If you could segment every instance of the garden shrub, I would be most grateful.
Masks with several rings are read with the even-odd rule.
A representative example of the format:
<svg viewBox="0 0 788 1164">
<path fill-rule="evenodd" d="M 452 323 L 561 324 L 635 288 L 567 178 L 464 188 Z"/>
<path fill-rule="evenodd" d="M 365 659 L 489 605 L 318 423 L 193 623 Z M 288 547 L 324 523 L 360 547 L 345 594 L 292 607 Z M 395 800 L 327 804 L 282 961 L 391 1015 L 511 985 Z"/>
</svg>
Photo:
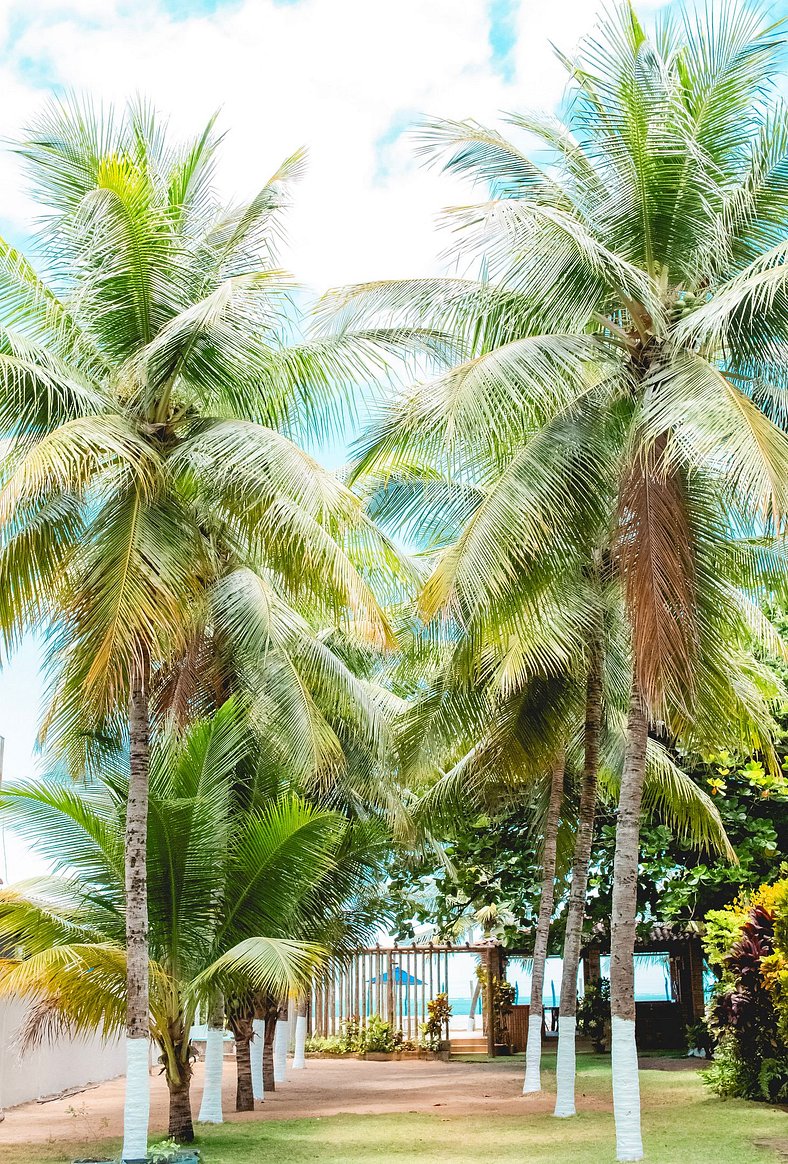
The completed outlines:
<svg viewBox="0 0 788 1164">
<path fill-rule="evenodd" d="M 452 1013 L 447 993 L 439 993 L 427 1003 L 428 1017 L 426 1022 L 421 1024 L 422 1038 L 422 1045 L 425 1049 L 433 1051 L 439 1050 L 443 1037 L 443 1032 Z"/>
<path fill-rule="evenodd" d="M 321 1054 L 338 1055 L 346 1053 L 346 1049 L 342 1036 L 322 1036 L 312 1035 L 306 1039 L 305 1046 L 305 1052 L 310 1053 Z"/>
<path fill-rule="evenodd" d="M 707 917 L 706 952 L 720 979 L 709 1009 L 709 1027 L 716 1041 L 715 1060 L 704 1078 L 718 1094 L 779 1103 L 788 1097 L 788 1009 L 788 880 L 761 888 L 746 901 L 737 902 L 727 910 L 714 911 Z"/>
<path fill-rule="evenodd" d="M 595 982 L 589 982 L 585 985 L 583 997 L 577 1005 L 577 1020 L 579 1032 L 591 1041 L 594 1051 L 601 1053 L 606 1049 L 610 1024 L 610 989 L 609 980 L 602 978 Z"/>
</svg>

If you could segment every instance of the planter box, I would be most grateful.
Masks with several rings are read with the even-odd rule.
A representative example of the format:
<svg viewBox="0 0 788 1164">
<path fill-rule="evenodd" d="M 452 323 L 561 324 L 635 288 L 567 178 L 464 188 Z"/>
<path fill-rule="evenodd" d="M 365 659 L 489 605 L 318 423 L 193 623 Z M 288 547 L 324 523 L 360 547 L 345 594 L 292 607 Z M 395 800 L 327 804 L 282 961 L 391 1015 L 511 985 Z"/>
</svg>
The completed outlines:
<svg viewBox="0 0 788 1164">
<path fill-rule="evenodd" d="M 200 1159 L 199 1155 L 196 1151 L 184 1150 L 177 1155 L 171 1158 L 172 1164 L 199 1164 Z M 72 1161 L 72 1164 L 117 1164 L 117 1160 L 102 1159 L 94 1158 L 84 1158 Z M 139 1164 L 146 1164 L 146 1161 L 140 1161 Z"/>
<path fill-rule="evenodd" d="M 359 1057 L 368 1061 L 391 1061 L 399 1058 L 401 1053 L 397 1052 L 365 1052 Z"/>
</svg>

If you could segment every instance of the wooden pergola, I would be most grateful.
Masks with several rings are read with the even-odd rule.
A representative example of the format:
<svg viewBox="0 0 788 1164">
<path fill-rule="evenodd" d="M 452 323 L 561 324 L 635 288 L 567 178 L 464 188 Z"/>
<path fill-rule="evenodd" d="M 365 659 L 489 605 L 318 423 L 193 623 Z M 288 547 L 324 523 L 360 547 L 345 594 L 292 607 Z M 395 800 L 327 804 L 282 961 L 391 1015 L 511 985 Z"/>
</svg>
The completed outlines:
<svg viewBox="0 0 788 1164">
<path fill-rule="evenodd" d="M 445 943 L 375 945 L 330 959 L 320 976 L 313 981 L 308 1011 L 310 1033 L 325 1036 L 339 1035 L 347 1022 L 357 1022 L 362 1029 L 372 1014 L 380 1016 L 408 1039 L 418 1040 L 421 1024 L 427 1020 L 429 1000 L 448 989 L 450 958 L 457 954 L 475 954 L 486 969 L 486 988 L 481 1008 L 488 1055 L 496 1055 L 496 1023 L 491 1021 L 497 982 L 506 981 L 508 960 L 532 958 L 533 947 L 511 948 L 494 941 L 461 944 Z M 639 1044 L 644 1048 L 682 1047 L 685 1027 L 704 1015 L 702 928 L 698 922 L 679 926 L 655 923 L 640 930 L 635 953 L 668 955 L 672 1000 L 636 1003 Z M 609 934 L 603 926 L 596 926 L 583 944 L 582 957 L 585 983 L 600 979 L 600 958 L 610 952 Z M 505 1020 L 507 1044 L 523 1051 L 527 1035 L 529 1006 L 517 1004 Z"/>
<path fill-rule="evenodd" d="M 421 1023 L 428 1021 L 428 1001 L 448 989 L 450 957 L 457 954 L 475 954 L 487 969 L 487 987 L 482 1009 L 488 1054 L 495 1055 L 494 1023 L 487 1021 L 492 1012 L 495 984 L 503 978 L 503 949 L 499 943 L 491 941 L 473 944 L 438 943 L 378 945 L 361 949 L 330 959 L 321 975 L 313 981 L 309 1010 L 310 1033 L 325 1036 L 339 1035 L 346 1022 L 353 1021 L 363 1028 L 372 1014 L 378 1015 L 409 1039 L 418 1039 Z M 444 1038 L 450 1038 L 447 1025 Z"/>
</svg>

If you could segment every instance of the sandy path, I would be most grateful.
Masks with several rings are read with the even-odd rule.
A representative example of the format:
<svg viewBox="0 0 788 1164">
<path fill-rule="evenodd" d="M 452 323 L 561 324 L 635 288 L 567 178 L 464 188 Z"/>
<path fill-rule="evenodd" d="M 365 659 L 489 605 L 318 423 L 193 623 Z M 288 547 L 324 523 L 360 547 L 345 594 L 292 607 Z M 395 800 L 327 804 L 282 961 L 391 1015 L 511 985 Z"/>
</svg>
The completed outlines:
<svg viewBox="0 0 788 1164">
<path fill-rule="evenodd" d="M 237 1114 L 233 1112 L 235 1085 L 233 1061 L 225 1060 L 224 1099 L 226 1118 L 232 1120 L 297 1118 L 345 1113 L 366 1114 L 413 1112 L 467 1115 L 479 1111 L 486 1116 L 552 1109 L 554 1098 L 549 1088 L 539 1096 L 521 1096 L 523 1058 L 501 1058 L 492 1063 L 411 1061 L 387 1062 L 311 1060 L 304 1071 L 288 1072 L 289 1080 L 252 1113 Z M 7 1111 L 5 1121 L 0 1124 L 0 1143 L 45 1143 L 59 1140 L 96 1139 L 122 1134 L 124 1080 L 118 1079 L 71 1097 L 42 1104 L 30 1103 Z M 152 1077 L 151 1135 L 165 1132 L 167 1124 L 167 1091 L 163 1079 L 158 1074 Z M 203 1066 L 197 1063 L 192 1089 L 192 1109 L 198 1113 L 202 1089 Z M 595 1095 L 585 1096 L 585 1107 L 606 1110 L 612 1106 Z M 582 1074 L 579 1078 L 578 1098 L 584 1095 Z M 657 1066 L 658 1059 L 642 1065 Z"/>
<path fill-rule="evenodd" d="M 234 1114 L 234 1062 L 225 1060 L 224 1104 L 227 1119 L 282 1119 L 343 1113 L 432 1112 L 439 1108 L 447 1114 L 460 1114 L 482 1109 L 488 1114 L 517 1111 L 526 1102 L 538 1105 L 540 1096 L 526 1100 L 520 1095 L 522 1064 L 519 1060 L 500 1060 L 493 1064 L 450 1062 L 371 1062 L 355 1060 L 309 1060 L 305 1071 L 288 1072 L 289 1081 L 256 1108 L 255 1113 Z M 0 1143 L 44 1143 L 59 1139 L 76 1139 L 88 1132 L 92 1138 L 121 1135 L 124 1085 L 122 1077 L 71 1097 L 42 1104 L 30 1103 L 8 1110 L 0 1128 Z M 152 1076 L 151 1134 L 167 1130 L 167 1089 L 161 1076 Z M 192 1109 L 198 1113 L 202 1089 L 203 1065 L 197 1063 L 192 1088 Z"/>
</svg>

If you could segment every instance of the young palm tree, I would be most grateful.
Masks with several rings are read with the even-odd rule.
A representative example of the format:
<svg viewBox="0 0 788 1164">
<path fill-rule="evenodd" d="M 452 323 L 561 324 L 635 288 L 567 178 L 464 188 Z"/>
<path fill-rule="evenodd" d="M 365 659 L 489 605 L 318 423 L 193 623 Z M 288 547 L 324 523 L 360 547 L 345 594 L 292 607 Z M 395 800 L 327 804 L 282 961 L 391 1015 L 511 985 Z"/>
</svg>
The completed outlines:
<svg viewBox="0 0 788 1164">
<path fill-rule="evenodd" d="M 276 267 L 276 240 L 290 185 L 303 166 L 300 153 L 289 159 L 249 204 L 221 209 L 211 188 L 218 140 L 212 122 L 186 146 L 174 145 L 151 109 L 137 104 L 122 114 L 68 98 L 45 109 L 19 148 L 44 213 L 37 242 L 42 275 L 10 245 L 0 241 L 0 425 L 10 441 L 0 484 L 0 625 L 12 644 L 26 628 L 47 628 L 53 695 L 46 731 L 71 741 L 75 767 L 126 721 L 131 753 L 126 849 L 128 1103 L 123 1159 L 144 1157 L 147 1120 L 148 973 L 145 845 L 152 675 L 161 663 L 188 649 L 193 611 L 204 603 L 205 589 L 245 562 L 268 572 L 291 597 L 318 599 L 330 622 L 349 615 L 357 632 L 382 642 L 390 635 L 372 591 L 357 567 L 373 536 L 356 500 L 292 442 L 292 435 L 326 421 L 337 382 L 374 371 L 397 339 L 390 334 L 288 345 L 293 316 L 288 278 Z"/>
<path fill-rule="evenodd" d="M 313 603 L 300 599 L 301 612 L 295 610 L 269 571 L 247 568 L 230 570 L 221 581 L 207 590 L 205 609 L 196 611 L 190 648 L 157 673 L 154 700 L 155 721 L 184 726 L 193 714 L 210 710 L 223 692 L 238 691 L 258 741 L 260 756 L 253 773 L 238 771 L 238 794 L 247 798 L 262 780 L 282 782 L 320 808 L 330 808 L 358 821 L 375 822 L 387 835 L 407 828 L 407 816 L 390 764 L 392 738 L 390 723 L 403 704 L 372 679 L 372 671 L 380 665 L 381 652 L 346 631 L 322 629 Z M 253 1101 L 276 1089 L 266 1033 L 273 1034 L 279 1001 L 247 993 L 235 999 L 227 1014 L 236 1036 L 236 1060 L 245 1064 L 248 1086 L 238 1089 L 238 1110 L 251 1110 Z M 218 1002 L 210 1009 L 206 1059 L 206 1085 L 199 1119 L 220 1123 L 223 1009 Z M 320 933 L 315 939 L 333 949 L 341 935 Z M 358 926 L 345 925 L 344 934 L 358 932 Z M 279 1078 L 282 1073 L 280 1042 Z"/>
<path fill-rule="evenodd" d="M 524 1091 L 537 1090 L 541 1055 L 541 989 L 554 901 L 555 853 L 561 819 L 576 835 L 571 888 L 567 909 L 564 980 L 572 983 L 571 1015 L 575 1013 L 577 977 L 596 799 L 614 802 L 619 794 L 625 732 L 622 709 L 626 697 L 614 675 L 618 667 L 616 645 L 608 643 L 608 654 L 589 668 L 585 706 L 580 702 L 580 686 L 535 683 L 519 685 L 511 673 L 505 698 L 498 688 L 487 656 L 487 669 L 465 676 L 450 657 L 440 680 L 440 704 L 427 692 L 411 711 L 408 731 L 419 744 L 407 752 L 408 768 L 425 778 L 428 761 L 444 770 L 415 807 L 413 817 L 438 837 L 444 824 L 457 816 L 530 802 L 534 812 L 533 835 L 525 837 L 523 844 L 542 852 L 544 875 L 535 935 L 531 999 L 539 1016 L 533 1030 Z M 733 855 L 714 801 L 674 764 L 662 744 L 650 739 L 644 790 L 644 811 L 675 829 L 691 844 L 731 860 Z M 564 764 L 544 778 L 545 742 L 562 736 L 570 741 L 566 763 L 570 783 L 576 770 L 581 773 L 578 807 L 563 797 Z M 761 690 L 753 693 L 747 711 L 755 730 L 765 732 L 771 722 L 770 701 L 781 696 L 781 689 L 752 661 Z M 559 1100 L 575 1093 L 572 1059 L 575 1032 L 564 1022 Z M 529 643 L 509 633 L 501 668 L 510 666 L 512 656 L 526 657 Z M 608 707 L 603 718 L 600 664 L 605 662 Z M 465 746 L 468 750 L 446 770 L 445 761 Z M 583 861 L 582 881 L 578 873 L 578 853 Z M 461 735 L 457 723 L 468 725 Z"/>
<path fill-rule="evenodd" d="M 169 733 L 157 737 L 152 748 L 148 839 L 150 935 L 150 1022 L 170 1092 L 169 1134 L 183 1143 L 193 1140 L 190 1089 L 192 1066 L 190 1031 L 198 1013 L 220 990 L 237 998 L 249 991 L 282 993 L 302 985 L 323 946 L 295 935 L 337 937 L 349 902 L 374 875 L 382 852 L 380 835 L 372 829 L 359 829 L 333 811 L 317 808 L 281 788 L 270 796 L 262 780 L 250 798 L 237 797 L 238 765 L 251 762 L 260 742 L 249 731 L 247 717 L 232 700 L 209 719 L 195 723 L 184 736 Z M 25 1038 L 28 1044 L 63 1031 L 99 1030 L 107 1036 L 121 1032 L 124 1021 L 125 983 L 123 846 L 128 776 L 119 772 L 101 783 L 80 791 L 55 780 L 7 788 L 2 796 L 5 818 L 55 864 L 63 876 L 1 890 L 0 934 L 20 945 L 23 957 L 0 963 L 0 993 L 21 995 L 33 1003 Z"/>
<path fill-rule="evenodd" d="M 639 827 L 649 725 L 658 720 L 678 737 L 698 729 L 700 692 L 706 728 L 722 678 L 718 646 L 757 617 L 731 589 L 730 567 L 753 596 L 763 587 L 762 559 L 751 544 L 730 554 L 723 545 L 731 529 L 758 537 L 779 528 L 788 500 L 788 439 L 782 430 L 786 309 L 788 115 L 771 90 L 783 34 L 752 5 L 725 3 L 702 14 L 672 8 L 650 40 L 629 3 L 619 3 L 567 65 L 571 92 L 562 116 L 524 115 L 511 120 L 538 140 L 551 161 L 544 167 L 502 137 L 473 123 L 440 123 L 424 129 L 424 147 L 456 173 L 470 174 L 490 187 L 491 201 L 452 213 L 465 267 L 482 258 L 481 277 L 375 285 L 346 290 L 330 301 L 340 329 L 359 318 L 449 329 L 464 341 L 468 360 L 453 372 L 412 392 L 385 417 L 369 442 L 364 464 L 392 472 L 415 456 L 450 466 L 463 482 L 487 484 L 486 496 L 428 583 L 422 603 L 427 614 L 443 606 L 465 622 L 506 595 L 515 580 L 563 570 L 592 538 L 612 545 L 612 565 L 626 603 L 632 662 L 627 749 L 618 818 L 612 927 L 613 1078 L 619 1160 L 641 1159 L 633 974 Z M 722 700 L 716 718 L 731 714 Z"/>
</svg>

